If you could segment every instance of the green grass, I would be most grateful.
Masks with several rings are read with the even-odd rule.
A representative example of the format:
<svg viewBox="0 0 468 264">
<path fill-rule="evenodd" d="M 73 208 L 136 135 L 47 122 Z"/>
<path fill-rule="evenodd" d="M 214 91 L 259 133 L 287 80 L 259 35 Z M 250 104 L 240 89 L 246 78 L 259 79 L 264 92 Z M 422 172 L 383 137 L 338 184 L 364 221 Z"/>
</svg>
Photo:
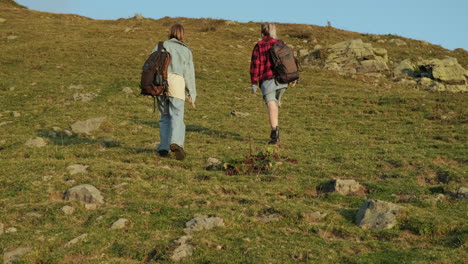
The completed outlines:
<svg viewBox="0 0 468 264">
<path fill-rule="evenodd" d="M 249 95 L 249 71 L 250 51 L 258 38 L 259 23 L 242 23 L 227 26 L 221 20 L 177 18 L 135 20 L 97 21 L 73 15 L 61 15 L 6 8 L 1 8 L 0 17 L 7 19 L 0 27 L 0 122 L 13 121 L 0 127 L 0 222 L 19 231 L 0 235 L 0 251 L 20 246 L 31 246 L 34 250 L 21 260 L 28 263 L 138 263 L 154 249 L 159 263 L 168 263 L 173 241 L 183 235 L 184 224 L 199 213 L 222 217 L 227 226 L 193 235 L 194 255 L 181 263 L 466 263 L 467 203 L 450 195 L 466 184 L 467 130 L 466 94 L 435 93 L 402 87 L 388 80 L 354 79 L 320 69 L 305 67 L 300 84 L 286 92 L 280 114 L 282 145 L 277 154 L 297 162 L 279 162 L 268 173 L 228 176 L 222 171 L 206 171 L 205 162 L 209 156 L 228 161 L 245 159 L 248 154 L 266 153 L 269 131 L 266 110 L 260 96 Z M 199 97 L 196 109 L 186 108 L 186 148 L 189 156 L 183 161 L 158 158 L 152 144 L 159 141 L 157 114 L 152 114 L 152 100 L 137 95 L 141 65 L 157 41 L 165 39 L 168 26 L 179 21 L 186 27 L 187 43 L 193 49 Z M 365 231 L 354 225 L 354 215 L 366 198 L 397 202 L 395 195 L 414 194 L 416 199 L 401 203 L 405 212 L 395 229 Z M 360 38 L 370 43 L 370 35 L 314 26 L 278 25 L 279 35 L 295 47 L 316 45 L 302 41 L 314 38 L 321 44 L 331 44 L 347 39 Z M 420 46 L 418 41 L 405 39 L 410 47 L 392 47 L 386 43 L 372 45 L 388 49 L 391 60 L 398 61 L 407 58 L 456 56 L 464 67 L 468 62 L 467 57 L 435 46 Z M 83 205 L 55 198 L 71 187 L 83 183 L 94 184 L 102 193 L 107 204 L 95 210 L 86 210 Z M 352 197 L 333 194 L 314 195 L 317 187 L 334 177 L 358 180 L 370 190 L 368 197 Z M 108 117 L 100 129 L 89 136 L 52 133 L 54 127 L 67 128 L 76 121 L 101 116 Z M 38 136 L 45 138 L 49 143 L 45 148 L 33 149 L 24 146 L 25 141 Z M 65 167 L 77 163 L 89 165 L 89 173 L 70 176 Z M 92 102 L 75 102 L 72 97 L 75 92 L 99 94 Z M 110 225 L 120 217 L 129 218 L 130 224 L 125 230 L 110 230 Z M 328 215 L 317 223 L 309 223 L 303 215 L 314 210 Z M 70 248 L 64 248 L 66 242 L 84 233 L 88 233 L 88 239 Z M 265 224 L 257 218 L 264 213 L 278 213 L 282 218 Z M 425 201 L 441 192 L 449 199 L 435 203 Z M 60 209 L 65 205 L 72 205 L 77 210 L 67 217 Z M 249 117 L 239 118 L 229 116 L 232 110 L 251 113 Z M 136 95 L 128 95 L 120 91 L 124 87 L 132 87 Z M 30 212 L 40 213 L 40 219 L 28 216 Z M 69 89 L 71 85 L 82 85 L 82 90 Z M 19 36 L 14 40 L 6 40 L 9 35 Z M 47 182 L 43 176 L 53 176 Z"/>
</svg>

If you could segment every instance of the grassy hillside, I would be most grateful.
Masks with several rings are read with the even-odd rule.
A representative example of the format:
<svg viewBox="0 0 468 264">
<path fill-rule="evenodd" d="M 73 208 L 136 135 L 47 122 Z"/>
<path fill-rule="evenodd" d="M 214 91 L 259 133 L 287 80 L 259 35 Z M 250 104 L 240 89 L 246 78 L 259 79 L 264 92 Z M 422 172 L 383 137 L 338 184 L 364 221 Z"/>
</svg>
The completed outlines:
<svg viewBox="0 0 468 264">
<path fill-rule="evenodd" d="M 386 79 L 354 78 L 339 75 L 322 69 L 305 67 L 299 85 L 287 91 L 280 113 L 282 145 L 277 151 L 284 159 L 266 174 L 227 175 L 222 171 L 206 171 L 205 162 L 209 156 L 226 161 L 240 160 L 250 153 L 266 152 L 269 133 L 266 111 L 261 97 L 249 94 L 249 66 L 251 50 L 258 39 L 259 23 L 227 23 L 223 20 L 176 18 L 98 21 L 74 15 L 61 15 L 11 8 L 1 0 L 0 17 L 7 20 L 0 24 L 0 220 L 5 229 L 13 227 L 18 231 L 0 234 L 0 252 L 6 252 L 23 245 L 33 249 L 17 263 L 139 263 L 154 249 L 158 263 L 167 263 L 174 248 L 172 242 L 182 236 L 184 224 L 198 214 L 216 215 L 224 220 L 226 226 L 193 235 L 194 254 L 181 263 L 467 263 L 467 201 L 455 198 L 458 187 L 467 186 L 467 94 L 436 93 L 400 86 Z M 160 159 L 153 148 L 159 140 L 157 114 L 152 114 L 152 100 L 137 96 L 141 65 L 157 42 L 166 39 L 168 27 L 177 21 L 186 27 L 187 42 L 194 52 L 198 94 L 197 109 L 186 108 L 186 160 Z M 298 49 L 358 38 L 388 50 L 390 60 L 398 62 L 405 58 L 442 58 L 447 55 L 455 57 L 467 69 L 468 57 L 462 50 L 452 51 L 406 38 L 407 47 L 397 47 L 374 41 L 375 36 L 315 26 L 279 24 L 279 36 Z M 353 223 L 356 212 L 365 199 L 377 199 L 397 203 L 405 208 L 397 226 L 390 230 L 362 230 Z M 92 184 L 102 192 L 106 203 L 93 211 L 78 203 L 61 201 L 62 194 L 69 188 L 84 183 Z M 370 189 L 366 197 L 316 193 L 317 187 L 333 178 L 355 179 Z M 96 117 L 107 117 L 102 126 L 90 135 L 76 134 L 69 136 L 63 131 L 75 122 Z M 71 175 L 66 168 L 73 163 L 90 166 L 87 173 Z M 47 139 L 47 147 L 31 148 L 24 145 L 26 141 L 36 137 Z M 121 230 L 110 230 L 111 224 L 121 217 L 129 219 L 129 225 Z M 74 101 L 74 93 L 91 93 L 98 95 L 90 102 Z M 66 242 L 86 233 L 88 238 L 72 247 L 65 247 Z M 327 214 L 322 220 L 314 220 L 307 216 L 316 211 Z M 64 205 L 74 206 L 75 213 L 66 216 L 61 210 Z M 276 221 L 264 223 L 263 215 L 279 215 Z M 233 110 L 249 113 L 248 117 L 230 117 Z M 135 92 L 132 96 L 121 91 L 128 86 Z M 435 201 L 439 194 L 445 195 L 439 202 Z"/>
</svg>

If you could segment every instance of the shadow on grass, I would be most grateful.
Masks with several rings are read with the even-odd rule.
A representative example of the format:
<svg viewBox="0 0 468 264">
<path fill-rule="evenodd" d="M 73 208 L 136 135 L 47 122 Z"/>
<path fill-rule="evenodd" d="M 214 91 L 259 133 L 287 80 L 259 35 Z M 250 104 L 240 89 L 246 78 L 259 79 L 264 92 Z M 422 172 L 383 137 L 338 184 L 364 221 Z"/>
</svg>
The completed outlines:
<svg viewBox="0 0 468 264">
<path fill-rule="evenodd" d="M 56 145 L 72 145 L 91 144 L 95 144 L 103 142 L 100 140 L 92 139 L 80 136 L 76 134 L 68 135 L 65 132 L 61 131 L 56 132 L 52 130 L 38 130 L 38 136 L 43 138 L 47 138 L 49 142 L 50 142 Z M 117 144 L 119 143 L 114 143 Z"/>
<path fill-rule="evenodd" d="M 355 223 L 355 221 L 356 215 L 359 210 L 357 209 L 348 208 L 346 209 L 340 209 L 336 210 L 338 213 L 342 215 L 345 219 L 351 223 Z"/>
<path fill-rule="evenodd" d="M 208 128 L 196 125 L 187 125 L 186 127 L 186 131 L 189 132 L 194 132 L 199 133 L 205 135 L 217 137 L 224 139 L 228 139 L 228 138 L 240 141 L 243 141 L 243 138 L 239 135 L 241 134 L 231 132 L 215 130 Z"/>
<path fill-rule="evenodd" d="M 232 139 L 240 141 L 243 141 L 243 138 L 238 133 L 225 131 L 215 130 L 197 125 L 186 125 L 186 132 L 192 132 L 199 133 L 205 135 L 216 137 L 224 139 Z M 159 128 L 159 121 L 150 121 L 134 120 L 130 120 L 136 124 L 145 125 L 154 128 Z"/>
</svg>

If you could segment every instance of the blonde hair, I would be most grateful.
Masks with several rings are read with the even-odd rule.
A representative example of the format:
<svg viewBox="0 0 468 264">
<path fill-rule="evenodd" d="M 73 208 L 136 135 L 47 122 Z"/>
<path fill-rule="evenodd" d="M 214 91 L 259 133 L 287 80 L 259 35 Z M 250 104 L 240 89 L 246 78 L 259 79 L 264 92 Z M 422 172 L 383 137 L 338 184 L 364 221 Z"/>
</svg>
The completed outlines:
<svg viewBox="0 0 468 264">
<path fill-rule="evenodd" d="M 277 37 L 276 30 L 276 25 L 272 23 L 261 24 L 261 32 L 263 36 L 269 36 L 273 38 L 275 38 Z"/>
<path fill-rule="evenodd" d="M 175 38 L 180 41 L 183 42 L 184 42 L 184 27 L 180 24 L 177 23 L 172 26 L 169 31 L 169 39 Z"/>
</svg>

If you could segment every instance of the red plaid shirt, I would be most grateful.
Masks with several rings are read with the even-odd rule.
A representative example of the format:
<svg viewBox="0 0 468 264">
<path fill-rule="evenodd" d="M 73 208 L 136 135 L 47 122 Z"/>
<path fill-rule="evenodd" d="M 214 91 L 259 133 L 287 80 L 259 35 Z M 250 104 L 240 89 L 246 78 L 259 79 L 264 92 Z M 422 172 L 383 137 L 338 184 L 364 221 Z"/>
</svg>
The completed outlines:
<svg viewBox="0 0 468 264">
<path fill-rule="evenodd" d="M 269 37 L 271 36 L 264 36 L 261 41 L 256 44 L 252 53 L 250 71 L 251 79 L 251 83 L 257 85 L 261 83 L 266 80 L 273 79 L 274 75 L 272 69 L 272 65 L 271 63 L 269 49 L 279 40 Z"/>
</svg>

